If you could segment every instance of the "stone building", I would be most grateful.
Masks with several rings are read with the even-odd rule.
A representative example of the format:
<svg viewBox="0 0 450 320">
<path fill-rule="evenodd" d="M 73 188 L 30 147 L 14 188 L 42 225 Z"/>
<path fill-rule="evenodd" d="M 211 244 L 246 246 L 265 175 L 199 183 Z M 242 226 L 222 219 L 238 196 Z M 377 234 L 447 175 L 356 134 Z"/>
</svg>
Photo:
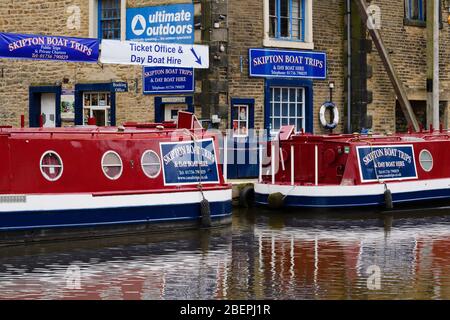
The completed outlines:
<svg viewBox="0 0 450 320">
<path fill-rule="evenodd" d="M 336 132 L 348 131 L 347 102 L 348 75 L 347 68 L 347 20 L 351 21 L 351 131 L 371 128 L 377 132 L 404 130 L 406 126 L 386 71 L 359 15 L 353 0 L 349 16 L 345 0 L 259 0 L 249 1 L 227 0 L 54 0 L 13 1 L 4 0 L 0 2 L 0 32 L 126 40 L 128 27 L 126 17 L 128 9 L 176 4 L 193 3 L 195 10 L 194 27 L 195 43 L 208 45 L 210 49 L 210 69 L 195 71 L 195 88 L 192 92 L 143 94 L 143 67 L 110 64 L 0 59 L 0 125 L 20 126 L 20 116 L 25 115 L 25 126 L 39 126 L 39 116 L 44 110 L 53 114 L 48 125 L 64 126 L 86 124 L 88 118 L 95 118 L 98 125 L 119 124 L 128 121 L 158 121 L 171 120 L 179 109 L 193 110 L 201 118 L 223 128 L 234 127 L 239 135 L 245 135 L 245 131 L 238 131 L 240 127 L 277 130 L 282 124 L 295 124 L 298 130 L 325 132 L 320 123 L 318 115 L 321 105 L 332 97 L 340 112 L 340 120 Z M 426 87 L 426 57 L 425 0 L 372 0 L 370 4 L 379 6 L 381 33 L 386 47 L 420 121 L 425 123 Z M 250 49 L 326 53 L 326 79 L 321 79 L 261 76 L 250 76 Z M 441 80 L 442 122 L 447 126 L 450 73 L 445 59 L 450 53 L 446 45 L 449 41 L 448 6 L 447 1 L 442 1 L 441 46 Z M 72 97 L 76 116 L 69 116 L 60 110 L 61 100 L 70 102 Z M 127 82 L 128 92 L 115 92 L 110 83 Z M 330 91 L 330 82 L 335 87 Z"/>
</svg>

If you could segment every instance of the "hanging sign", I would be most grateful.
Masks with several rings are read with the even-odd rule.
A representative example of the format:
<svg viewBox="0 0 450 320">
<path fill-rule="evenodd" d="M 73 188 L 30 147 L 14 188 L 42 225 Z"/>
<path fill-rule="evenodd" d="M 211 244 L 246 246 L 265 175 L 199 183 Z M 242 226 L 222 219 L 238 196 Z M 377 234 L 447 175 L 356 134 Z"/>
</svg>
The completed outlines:
<svg viewBox="0 0 450 320">
<path fill-rule="evenodd" d="M 176 93 L 194 92 L 194 70 L 191 68 L 176 68 L 154 67 L 143 67 L 143 80 L 144 94 L 153 94 Z"/>
<path fill-rule="evenodd" d="M 209 47 L 202 45 L 192 45 L 174 44 L 156 43 L 138 42 L 111 40 L 102 40 L 102 51 L 100 60 L 102 63 L 121 64 L 159 67 L 163 66 L 168 67 L 195 68 L 205 69 L 209 68 Z"/>
<path fill-rule="evenodd" d="M 111 85 L 111 90 L 114 92 L 119 93 L 128 92 L 128 83 L 126 82 L 112 82 Z"/>
<path fill-rule="evenodd" d="M 79 38 L 56 36 L 33 35 L 4 33 L 0 33 L 0 58 L 22 59 L 47 60 L 73 62 L 82 62 L 97 63 L 99 54 L 99 43 L 98 39 Z"/>
<path fill-rule="evenodd" d="M 251 77 L 293 78 L 326 79 L 327 75 L 327 60 L 326 53 L 321 52 L 301 51 L 288 51 L 264 49 L 249 49 L 249 71 Z"/>
<path fill-rule="evenodd" d="M 164 184 L 167 186 L 172 185 L 192 185 L 200 183 L 207 184 L 219 183 L 218 167 L 216 160 L 215 148 L 213 139 L 206 139 L 195 141 L 160 143 L 160 148 L 163 165 Z"/>
<path fill-rule="evenodd" d="M 360 174 L 362 182 L 371 182 L 393 180 L 417 179 L 417 173 L 414 154 L 414 149 L 412 145 L 387 145 L 385 146 L 365 146 L 357 147 L 357 152 Z"/>
<path fill-rule="evenodd" d="M 155 42 L 178 43 L 188 44 L 194 42 L 194 4 L 176 4 L 172 5 L 151 7 L 128 8 L 126 14 L 126 39 L 133 41 Z"/>
</svg>

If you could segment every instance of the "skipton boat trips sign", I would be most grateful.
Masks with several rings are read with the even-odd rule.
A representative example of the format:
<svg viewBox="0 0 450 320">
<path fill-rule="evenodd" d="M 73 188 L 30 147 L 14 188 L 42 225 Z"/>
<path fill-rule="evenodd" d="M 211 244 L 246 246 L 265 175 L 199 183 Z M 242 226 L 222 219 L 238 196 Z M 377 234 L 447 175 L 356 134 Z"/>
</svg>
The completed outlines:
<svg viewBox="0 0 450 320">
<path fill-rule="evenodd" d="M 177 4 L 173 5 L 135 8 L 128 8 L 126 14 L 127 25 L 126 34 L 126 39 L 132 41 L 157 42 L 189 44 L 194 42 L 194 4 Z"/>
<path fill-rule="evenodd" d="M 388 145 L 384 146 L 361 146 L 357 147 L 357 154 L 361 179 L 362 183 L 371 182 L 393 180 L 401 180 L 416 179 L 418 178 L 414 154 L 414 147 L 411 145 Z"/>
<path fill-rule="evenodd" d="M 209 68 L 209 47 L 202 45 L 189 45 L 177 44 L 157 43 L 139 42 L 112 40 L 102 40 L 102 50 L 100 60 L 103 63 L 151 66 L 158 66 L 205 69 Z"/>
<path fill-rule="evenodd" d="M 160 146 L 163 166 L 164 186 L 177 185 L 192 185 L 200 183 L 209 184 L 219 183 L 219 177 L 216 159 L 214 143 L 213 139 L 204 139 L 204 140 L 180 142 L 176 142 L 160 143 Z"/>
<path fill-rule="evenodd" d="M 326 53 L 321 52 L 301 51 L 288 51 L 264 49 L 249 49 L 249 71 L 251 77 L 292 78 L 326 79 L 327 75 L 327 58 Z"/>
<path fill-rule="evenodd" d="M 0 33 L 0 57 L 4 58 L 19 59 L 47 60 L 73 62 L 80 62 L 97 63 L 99 55 L 99 43 L 98 39 L 79 38 L 56 36 L 33 35 L 5 33 Z"/>
<path fill-rule="evenodd" d="M 176 68 L 154 67 L 143 67 L 143 88 L 144 94 L 174 93 L 193 92 L 195 88 L 194 71 L 192 68 Z"/>
</svg>

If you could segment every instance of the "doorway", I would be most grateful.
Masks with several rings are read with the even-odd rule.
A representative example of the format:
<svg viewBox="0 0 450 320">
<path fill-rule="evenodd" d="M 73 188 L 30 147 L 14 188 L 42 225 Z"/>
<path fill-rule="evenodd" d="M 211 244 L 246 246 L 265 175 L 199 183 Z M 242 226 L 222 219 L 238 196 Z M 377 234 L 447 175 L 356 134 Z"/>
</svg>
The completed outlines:
<svg viewBox="0 0 450 320">
<path fill-rule="evenodd" d="M 60 108 L 61 102 L 61 86 L 37 86 L 29 88 L 29 127 L 40 127 L 41 125 L 46 128 L 61 127 L 61 112 Z"/>
<path fill-rule="evenodd" d="M 179 111 L 185 111 L 189 112 L 194 113 L 193 99 L 194 98 L 190 96 L 186 97 L 182 97 L 171 96 L 169 97 L 155 97 L 155 123 L 161 123 L 165 121 L 177 121 Z"/>
</svg>

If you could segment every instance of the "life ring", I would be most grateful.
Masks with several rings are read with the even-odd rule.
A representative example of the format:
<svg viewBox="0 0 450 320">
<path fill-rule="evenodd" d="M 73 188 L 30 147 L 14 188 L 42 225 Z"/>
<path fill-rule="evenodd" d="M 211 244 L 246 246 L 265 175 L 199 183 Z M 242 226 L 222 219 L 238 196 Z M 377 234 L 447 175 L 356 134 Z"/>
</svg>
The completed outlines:
<svg viewBox="0 0 450 320">
<path fill-rule="evenodd" d="M 330 102 L 326 102 L 321 106 L 319 114 L 321 125 L 326 129 L 327 129 L 331 130 L 336 128 L 339 122 L 339 113 L 338 109 L 334 103 Z M 328 123 L 325 117 L 325 113 L 327 109 L 332 109 L 333 115 L 333 119 L 331 123 Z"/>
</svg>

